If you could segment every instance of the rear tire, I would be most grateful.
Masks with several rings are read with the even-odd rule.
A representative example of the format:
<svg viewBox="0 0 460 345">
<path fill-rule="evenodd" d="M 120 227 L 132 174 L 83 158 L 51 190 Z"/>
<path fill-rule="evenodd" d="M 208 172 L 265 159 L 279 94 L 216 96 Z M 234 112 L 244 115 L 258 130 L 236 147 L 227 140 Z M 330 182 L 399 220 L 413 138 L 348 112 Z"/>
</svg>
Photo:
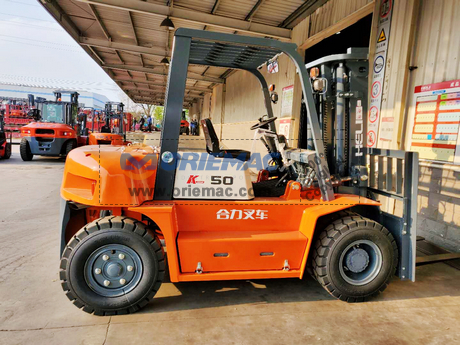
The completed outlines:
<svg viewBox="0 0 460 345">
<path fill-rule="evenodd" d="M 164 253 L 158 238 L 148 230 L 144 224 L 136 220 L 120 216 L 110 216 L 98 219 L 88 224 L 74 235 L 66 247 L 62 256 L 60 276 L 63 290 L 74 305 L 86 312 L 98 315 L 116 315 L 134 313 L 148 304 L 153 298 L 160 287 L 165 275 L 165 264 Z"/>
<path fill-rule="evenodd" d="M 30 161 L 33 159 L 33 155 L 31 152 L 30 146 L 29 143 L 26 138 L 24 138 L 21 140 L 20 147 L 20 154 L 23 161 Z"/>
<path fill-rule="evenodd" d="M 12 152 L 12 148 L 10 143 L 6 143 L 5 149 L 5 153 L 3 159 L 9 159 L 11 156 Z"/>
<path fill-rule="evenodd" d="M 376 296 L 385 290 L 396 270 L 398 259 L 398 251 L 396 243 L 390 232 L 379 223 L 355 214 L 350 214 L 333 222 L 322 231 L 313 249 L 312 267 L 315 278 L 333 297 L 349 302 L 363 302 Z"/>
</svg>

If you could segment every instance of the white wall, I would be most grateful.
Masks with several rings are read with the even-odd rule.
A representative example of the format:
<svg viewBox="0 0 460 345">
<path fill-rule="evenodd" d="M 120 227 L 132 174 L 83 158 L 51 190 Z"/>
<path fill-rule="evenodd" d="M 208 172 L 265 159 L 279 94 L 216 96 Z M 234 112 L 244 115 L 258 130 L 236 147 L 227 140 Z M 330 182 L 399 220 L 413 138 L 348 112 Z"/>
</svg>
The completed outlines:
<svg viewBox="0 0 460 345">
<path fill-rule="evenodd" d="M 27 98 L 27 94 L 32 94 L 36 97 L 42 97 L 48 100 L 53 100 L 55 99 L 53 91 L 57 89 L 50 88 L 42 88 L 38 87 L 3 84 L 0 83 L 0 97 L 10 98 Z M 79 103 L 85 104 L 85 107 L 92 107 L 98 109 L 104 109 L 105 103 L 110 100 L 106 96 L 92 92 L 82 91 L 74 90 L 79 92 Z M 63 93 L 62 97 L 64 101 L 68 101 L 70 96 Z"/>
</svg>

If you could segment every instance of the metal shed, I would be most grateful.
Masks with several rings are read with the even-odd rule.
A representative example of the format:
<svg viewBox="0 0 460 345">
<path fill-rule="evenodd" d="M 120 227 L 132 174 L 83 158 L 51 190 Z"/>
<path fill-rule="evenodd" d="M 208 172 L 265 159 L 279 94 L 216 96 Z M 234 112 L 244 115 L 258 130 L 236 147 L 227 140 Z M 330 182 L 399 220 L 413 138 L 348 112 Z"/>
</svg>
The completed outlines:
<svg viewBox="0 0 460 345">
<path fill-rule="evenodd" d="M 147 0 L 38 0 L 47 10 L 83 48 L 108 74 L 133 101 L 162 105 L 164 101 L 168 72 L 168 67 L 173 41 L 174 30 L 181 27 L 270 38 L 287 41 L 291 40 L 291 28 L 324 4 L 327 0 L 292 0 L 288 1 L 276 0 L 199 0 Z M 188 70 L 184 106 L 189 106 L 212 91 L 212 86 L 222 83 L 231 70 L 219 67 L 204 67 L 191 64 Z M 174 29 L 167 27 L 164 22 L 168 18 L 172 21 Z"/>
</svg>

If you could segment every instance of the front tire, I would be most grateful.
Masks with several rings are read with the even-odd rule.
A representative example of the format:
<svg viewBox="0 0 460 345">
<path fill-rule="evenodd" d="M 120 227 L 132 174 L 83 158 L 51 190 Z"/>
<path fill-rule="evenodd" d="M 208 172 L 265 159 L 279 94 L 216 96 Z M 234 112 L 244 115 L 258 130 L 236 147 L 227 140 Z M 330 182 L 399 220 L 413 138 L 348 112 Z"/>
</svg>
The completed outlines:
<svg viewBox="0 0 460 345">
<path fill-rule="evenodd" d="M 153 298 L 160 287 L 165 274 L 165 263 L 164 254 L 159 239 L 152 234 L 143 223 L 130 218 L 118 216 L 110 216 L 95 220 L 84 227 L 70 240 L 62 255 L 60 277 L 62 281 L 62 287 L 69 299 L 79 308 L 86 312 L 98 315 L 117 315 L 135 312 L 147 305 Z"/>
<path fill-rule="evenodd" d="M 379 223 L 355 214 L 351 214 L 335 221 L 325 228 L 319 237 L 313 249 L 312 267 L 315 278 L 333 297 L 349 302 L 362 302 L 372 298 L 384 291 L 392 277 L 395 273 L 398 261 L 398 251 L 396 243 L 390 232 Z"/>
<path fill-rule="evenodd" d="M 5 159 L 9 159 L 11 156 L 12 152 L 12 148 L 10 143 L 6 143 L 5 149 L 5 153 L 3 158 Z"/>
<path fill-rule="evenodd" d="M 67 141 L 65 147 L 65 154 L 66 158 L 67 156 L 70 152 L 72 150 L 76 148 L 77 147 L 77 143 L 73 140 L 69 140 L 71 141 Z"/>
<path fill-rule="evenodd" d="M 33 155 L 30 148 L 30 145 L 26 138 L 24 138 L 21 140 L 20 147 L 20 154 L 23 161 L 30 161 L 33 159 Z"/>
</svg>

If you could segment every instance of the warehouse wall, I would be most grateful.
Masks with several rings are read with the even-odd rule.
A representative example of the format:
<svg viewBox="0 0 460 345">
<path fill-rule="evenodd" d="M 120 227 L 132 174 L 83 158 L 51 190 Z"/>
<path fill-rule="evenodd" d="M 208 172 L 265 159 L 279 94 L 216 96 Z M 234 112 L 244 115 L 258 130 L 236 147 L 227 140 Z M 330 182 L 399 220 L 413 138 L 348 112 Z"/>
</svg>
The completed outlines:
<svg viewBox="0 0 460 345">
<path fill-rule="evenodd" d="M 415 111 L 415 105 L 412 97 L 415 86 L 434 83 L 456 79 L 460 79 L 460 26 L 460 2 L 455 0 L 422 0 L 420 4 L 420 13 L 411 65 L 418 67 L 411 72 L 406 112 L 408 120 L 412 119 Z M 460 252 L 460 167 L 450 164 L 437 164 L 425 161 L 421 163 L 420 170 L 418 205 L 418 233 L 431 241 L 440 245 L 452 251 Z M 414 123 L 408 121 L 405 131 L 406 147 Z"/>
<path fill-rule="evenodd" d="M 381 124 L 383 118 L 392 118 L 394 123 L 392 140 L 382 140 L 379 135 L 377 145 L 380 148 L 400 149 L 400 144 L 401 130 L 402 126 L 397 124 L 403 124 L 406 103 L 408 94 L 408 84 L 410 75 L 409 70 L 410 61 L 414 39 L 415 28 L 418 16 L 418 0 L 396 0 L 394 3 L 387 56 L 385 76 L 383 86 L 380 119 Z"/>
<path fill-rule="evenodd" d="M 258 118 L 266 113 L 263 101 L 263 96 L 257 79 L 248 72 L 238 71 L 227 77 L 225 85 L 214 88 L 214 90 L 221 89 L 222 97 L 218 92 L 214 92 L 211 98 L 205 97 L 203 101 L 203 117 L 211 117 L 217 132 L 221 137 L 223 145 L 229 148 L 238 148 L 251 150 L 253 132 L 249 130 L 250 126 L 256 122 Z M 369 13 L 361 14 L 363 8 L 372 4 L 374 0 L 331 0 L 297 25 L 292 32 L 292 41 L 299 46 L 307 42 L 318 42 L 340 30 L 337 24 L 347 27 Z M 299 126 L 301 99 L 301 87 L 294 65 L 287 56 L 280 56 L 279 61 L 279 72 L 275 74 L 267 74 L 265 66 L 261 71 L 266 78 L 268 84 L 275 84 L 279 97 L 279 103 L 273 106 L 274 115 L 278 117 L 277 124 L 278 126 L 281 113 L 282 99 L 282 89 L 287 86 L 294 85 L 294 101 L 292 105 L 291 117 L 285 117 L 291 120 L 289 139 L 292 146 L 297 146 Z M 305 47 L 299 51 L 303 57 Z M 262 152 L 266 149 L 259 145 Z"/>
</svg>

